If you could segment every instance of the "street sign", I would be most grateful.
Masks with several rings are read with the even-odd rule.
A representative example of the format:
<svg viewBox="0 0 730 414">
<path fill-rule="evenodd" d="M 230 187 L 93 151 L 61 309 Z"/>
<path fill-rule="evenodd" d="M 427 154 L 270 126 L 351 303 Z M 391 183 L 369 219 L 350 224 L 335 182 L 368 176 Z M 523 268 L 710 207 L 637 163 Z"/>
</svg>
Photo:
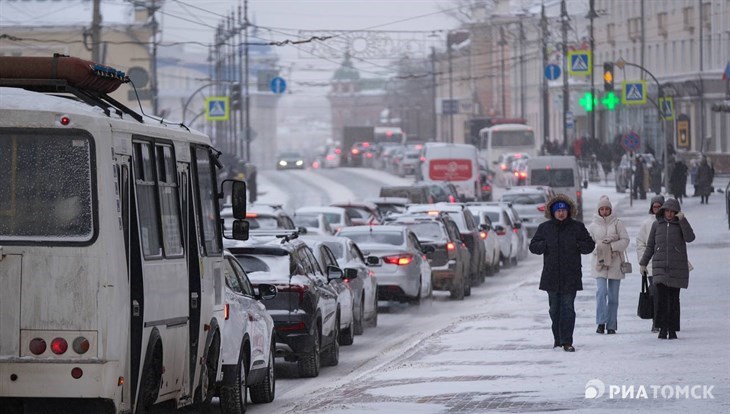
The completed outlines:
<svg viewBox="0 0 730 414">
<path fill-rule="evenodd" d="M 442 99 L 442 109 L 441 113 L 444 115 L 451 115 L 459 113 L 459 100 L 455 99 Z"/>
<path fill-rule="evenodd" d="M 270 86 L 271 91 L 276 94 L 282 94 L 286 89 L 286 81 L 281 77 L 278 77 L 278 76 L 271 79 Z"/>
<path fill-rule="evenodd" d="M 637 132 L 631 131 L 623 135 L 621 143 L 622 147 L 627 151 L 631 152 L 635 152 L 639 150 L 640 146 L 640 138 Z"/>
<path fill-rule="evenodd" d="M 545 77 L 549 80 L 555 80 L 559 78 L 561 74 L 561 70 L 559 66 L 556 64 L 548 64 L 547 66 L 546 64 L 544 71 Z"/>
<path fill-rule="evenodd" d="M 215 96 L 211 97 L 206 97 L 206 120 L 213 121 L 228 121 L 230 117 L 229 97 L 225 96 Z"/>
<path fill-rule="evenodd" d="M 660 107 L 663 120 L 670 121 L 674 119 L 674 102 L 672 97 L 663 97 L 659 99 L 659 107 Z"/>
<path fill-rule="evenodd" d="M 622 94 L 622 104 L 627 105 L 641 105 L 646 104 L 647 100 L 646 87 L 646 81 L 642 80 L 636 81 L 623 81 Z"/>
<path fill-rule="evenodd" d="M 574 119 L 574 115 L 572 111 L 568 111 L 567 113 L 566 111 L 566 121 L 565 128 L 568 129 L 574 129 L 575 125 Z"/>
<path fill-rule="evenodd" d="M 690 118 L 685 114 L 680 114 L 677 118 L 676 126 L 677 130 L 676 138 L 677 142 L 676 145 L 677 149 L 691 149 L 691 139 Z"/>
<path fill-rule="evenodd" d="M 568 53 L 568 58 L 569 60 L 568 71 L 570 75 L 591 75 L 592 71 L 592 59 L 590 51 L 586 50 L 576 50 Z"/>
</svg>

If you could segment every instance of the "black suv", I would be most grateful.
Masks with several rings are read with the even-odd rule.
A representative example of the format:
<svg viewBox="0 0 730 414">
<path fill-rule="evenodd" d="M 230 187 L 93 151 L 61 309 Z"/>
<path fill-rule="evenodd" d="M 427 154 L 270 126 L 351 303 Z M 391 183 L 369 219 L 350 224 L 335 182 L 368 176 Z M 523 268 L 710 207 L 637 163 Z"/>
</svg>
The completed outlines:
<svg viewBox="0 0 730 414">
<path fill-rule="evenodd" d="M 387 224 L 404 225 L 414 232 L 422 246 L 433 246 L 434 250 L 426 254 L 432 269 L 432 282 L 434 290 L 449 291 L 452 299 L 463 300 L 465 295 L 469 295 L 471 290 L 470 269 L 470 251 L 462 241 L 458 227 L 448 214 L 444 213 L 433 214 L 423 213 L 413 213 L 415 214 L 401 216 Z"/>
<path fill-rule="evenodd" d="M 276 357 L 282 357 L 289 362 L 297 362 L 300 377 L 315 377 L 319 375 L 320 357 L 323 365 L 337 365 L 339 361 L 339 347 L 340 305 L 338 301 L 338 294 L 328 282 L 334 279 L 343 279 L 343 271 L 337 267 L 329 267 L 323 272 L 309 247 L 302 241 L 297 239 L 297 232 L 283 233 L 267 237 L 257 233 L 248 242 L 229 242 L 226 246 L 242 265 L 254 286 L 261 284 L 271 284 L 276 286 L 278 293 L 274 299 L 265 302 L 265 306 L 274 320 L 276 340 Z"/>
</svg>

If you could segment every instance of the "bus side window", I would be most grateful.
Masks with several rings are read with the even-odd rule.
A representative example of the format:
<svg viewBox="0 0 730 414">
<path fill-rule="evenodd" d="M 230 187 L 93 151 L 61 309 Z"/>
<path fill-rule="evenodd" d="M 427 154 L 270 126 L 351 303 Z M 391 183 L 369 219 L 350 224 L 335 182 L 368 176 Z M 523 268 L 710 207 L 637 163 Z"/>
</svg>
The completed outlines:
<svg viewBox="0 0 730 414">
<path fill-rule="evenodd" d="M 127 257 L 129 257 L 129 216 L 130 212 L 129 205 L 129 170 L 127 164 L 123 164 L 120 169 L 119 176 L 120 194 L 119 194 L 121 206 L 121 216 L 125 247 Z"/>
<path fill-rule="evenodd" d="M 157 175 L 158 189 L 160 201 L 163 243 L 166 257 L 182 256 L 183 252 L 180 224 L 179 194 L 176 171 L 176 165 L 172 146 L 168 145 L 156 145 L 157 159 Z"/>
<path fill-rule="evenodd" d="M 215 182 L 215 168 L 212 163 L 211 156 L 207 147 L 195 146 L 194 149 L 197 187 L 196 202 L 200 207 L 199 211 L 201 227 L 201 243 L 205 248 L 205 256 L 212 256 L 218 255 L 222 252 L 221 243 L 220 227 L 218 223 L 219 214 L 217 210 L 217 194 Z"/>
<path fill-rule="evenodd" d="M 140 236 L 145 257 L 158 257 L 162 256 L 162 247 L 161 243 L 160 230 L 155 180 L 154 160 L 152 152 L 151 143 L 147 142 L 134 142 L 134 157 L 136 192 L 137 192 L 137 213 L 139 217 Z"/>
</svg>

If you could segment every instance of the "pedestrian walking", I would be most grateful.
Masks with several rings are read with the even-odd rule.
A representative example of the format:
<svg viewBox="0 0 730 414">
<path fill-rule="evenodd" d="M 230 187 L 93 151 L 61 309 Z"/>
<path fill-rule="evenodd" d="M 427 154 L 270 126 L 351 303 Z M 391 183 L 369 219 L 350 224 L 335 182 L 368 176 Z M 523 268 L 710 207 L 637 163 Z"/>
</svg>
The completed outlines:
<svg viewBox="0 0 730 414">
<path fill-rule="evenodd" d="M 658 339 L 676 339 L 680 321 L 680 289 L 688 287 L 689 275 L 689 264 L 686 244 L 692 242 L 695 238 L 692 227 L 681 211 L 680 205 L 677 200 L 671 198 L 666 200 L 656 215 L 657 219 L 652 225 L 646 247 L 640 263 L 640 272 L 646 275 L 648 262 L 652 259 L 652 270 L 658 296 L 656 314 L 656 322 L 660 330 Z"/>
<path fill-rule="evenodd" d="M 681 203 L 686 190 L 687 173 L 688 169 L 685 163 L 681 160 L 677 160 L 675 163 L 670 176 L 669 185 L 669 192 Z"/>
<path fill-rule="evenodd" d="M 713 191 L 712 184 L 714 177 L 714 168 L 709 164 L 706 156 L 703 156 L 702 160 L 698 168 L 696 182 L 697 193 L 701 199 L 701 204 L 708 204 L 710 195 Z"/>
<path fill-rule="evenodd" d="M 637 260 L 640 262 L 644 254 L 648 242 L 649 234 L 653 224 L 657 221 L 656 215 L 663 205 L 665 201 L 664 196 L 658 195 L 651 199 L 649 211 L 650 217 L 645 220 L 640 227 L 636 239 L 636 246 Z M 653 300 L 653 307 L 655 311 L 658 309 L 658 297 L 656 289 L 656 285 L 653 280 L 652 260 L 649 260 L 647 267 L 647 273 L 650 293 Z M 652 332 L 659 332 L 656 322 L 656 312 L 652 320 Z"/>
<path fill-rule="evenodd" d="M 645 168 L 644 163 L 642 157 L 637 155 L 635 159 L 634 179 L 633 184 L 632 191 L 632 195 L 633 199 L 646 199 L 645 174 Z"/>
<path fill-rule="evenodd" d="M 562 346 L 566 352 L 574 352 L 573 337 L 575 322 L 575 309 L 574 304 L 577 291 L 582 290 L 581 254 L 589 254 L 595 249 L 595 243 L 583 223 L 574 219 L 578 213 L 575 204 L 567 195 L 559 194 L 549 200 L 545 209 L 545 215 L 548 220 L 540 224 L 530 243 L 529 249 L 534 254 L 543 256 L 543 267 L 539 289 L 547 292 L 549 300 L 549 313 L 552 323 L 552 331 L 554 339 L 554 347 Z"/>
<path fill-rule="evenodd" d="M 625 225 L 618 218 L 614 213 L 612 205 L 608 197 L 604 195 L 600 199 L 592 222 L 587 229 L 597 246 L 592 255 L 592 273 L 596 280 L 597 289 L 596 294 L 596 315 L 597 333 L 615 334 L 617 329 L 617 316 L 619 301 L 619 294 L 620 282 L 625 276 L 621 270 L 621 264 L 630 241 Z"/>
</svg>

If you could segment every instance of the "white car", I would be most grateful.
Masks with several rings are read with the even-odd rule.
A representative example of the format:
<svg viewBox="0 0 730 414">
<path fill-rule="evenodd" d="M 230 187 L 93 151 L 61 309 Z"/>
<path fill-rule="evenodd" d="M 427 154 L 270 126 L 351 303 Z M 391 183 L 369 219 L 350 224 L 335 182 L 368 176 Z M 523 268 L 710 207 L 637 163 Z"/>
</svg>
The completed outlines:
<svg viewBox="0 0 730 414">
<path fill-rule="evenodd" d="M 307 235 L 320 236 L 331 235 L 334 233 L 330 225 L 322 213 L 301 213 L 293 217 L 294 223 L 299 229 L 304 228 Z"/>
<path fill-rule="evenodd" d="M 261 300 L 273 299 L 277 293 L 276 287 L 268 284 L 259 284 L 257 293 L 252 286 L 246 273 L 234 256 L 226 250 L 224 256 L 225 294 L 224 321 L 222 321 L 222 367 L 223 377 L 220 387 L 221 411 L 226 414 L 237 412 L 233 407 L 246 407 L 248 390 L 252 403 L 268 403 L 274 400 L 276 382 L 274 365 L 276 349 L 274 323 Z"/>
<path fill-rule="evenodd" d="M 340 309 L 339 343 L 342 345 L 352 345 L 354 341 L 355 330 L 354 325 L 355 304 L 353 296 L 353 292 L 345 278 L 356 278 L 357 274 L 351 271 L 349 275 L 345 275 L 344 279 L 333 279 L 329 281 L 329 285 L 337 292 Z M 330 267 L 340 267 L 331 250 L 321 241 L 313 238 L 303 237 L 302 240 L 309 246 L 318 262 L 321 269 L 327 269 Z"/>
<path fill-rule="evenodd" d="M 469 205 L 468 208 L 478 220 L 480 224 L 485 223 L 487 218 L 491 221 L 493 229 L 496 233 L 500 248 L 502 262 L 505 267 L 517 264 L 519 259 L 521 246 L 520 245 L 520 240 L 513 230 L 514 226 L 511 216 L 506 210 L 506 205 L 495 203 L 485 203 L 478 205 Z"/>
<path fill-rule="evenodd" d="M 302 207 L 296 210 L 294 214 L 295 217 L 299 215 L 310 216 L 322 214 L 333 232 L 336 232 L 339 228 L 352 226 L 353 224 L 345 208 L 338 207 L 316 206 L 312 206 L 308 207 Z"/>
<path fill-rule="evenodd" d="M 528 237 L 532 237 L 540 224 L 546 220 L 544 213 L 546 203 L 555 195 L 550 186 L 524 186 L 513 188 L 505 192 L 500 198 L 499 202 L 511 203 L 512 207 L 517 211 L 528 234 Z"/>
</svg>

